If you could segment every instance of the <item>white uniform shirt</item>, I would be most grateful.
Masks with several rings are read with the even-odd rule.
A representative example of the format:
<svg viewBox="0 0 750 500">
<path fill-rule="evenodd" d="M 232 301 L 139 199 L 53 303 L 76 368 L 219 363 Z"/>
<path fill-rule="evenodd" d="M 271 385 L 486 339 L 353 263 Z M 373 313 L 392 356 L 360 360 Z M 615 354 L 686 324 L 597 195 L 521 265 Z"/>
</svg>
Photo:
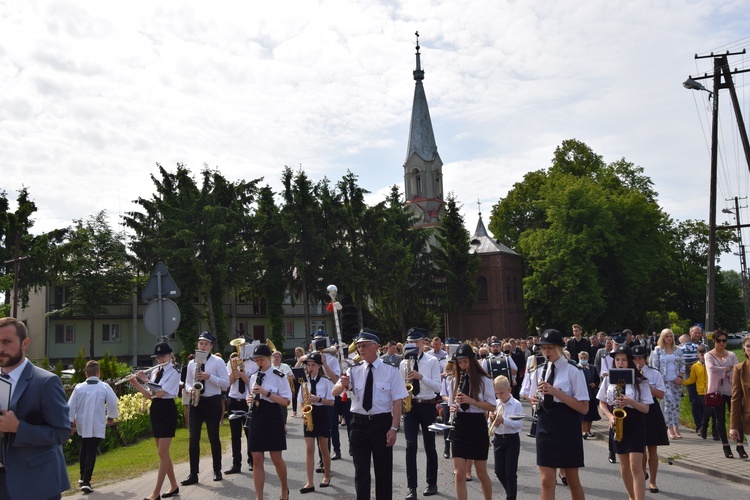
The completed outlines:
<svg viewBox="0 0 750 500">
<path fill-rule="evenodd" d="M 98 377 L 91 376 L 84 382 L 77 384 L 69 400 L 69 418 L 71 422 L 76 422 L 77 433 L 83 438 L 105 438 L 106 418 L 117 418 L 119 414 L 117 397 L 109 384 L 100 381 Z"/>
<path fill-rule="evenodd" d="M 161 379 L 158 384 L 165 393 L 160 399 L 172 399 L 176 398 L 179 391 L 180 379 L 180 374 L 174 365 L 170 364 L 163 367 L 163 374 Z M 158 369 L 151 372 L 149 379 L 152 383 L 156 383 L 155 380 L 159 371 Z"/>
<path fill-rule="evenodd" d="M 659 371 L 644 364 L 642 371 L 643 376 L 648 380 L 649 386 L 659 391 L 665 392 L 666 388 L 663 377 Z"/>
<path fill-rule="evenodd" d="M 552 385 L 569 395 L 580 401 L 589 401 L 589 393 L 584 374 L 576 365 L 569 363 L 565 356 L 561 355 L 559 359 L 554 362 L 555 368 L 555 378 Z M 544 376 L 544 381 L 548 381 L 552 371 L 549 362 L 545 365 L 539 365 L 535 371 L 528 374 L 530 388 L 537 388 Z M 562 403 L 559 399 L 555 397 L 553 402 Z"/>
<path fill-rule="evenodd" d="M 290 385 L 286 376 L 284 373 L 271 367 L 264 372 L 256 371 L 250 378 L 250 387 L 248 390 L 248 397 L 255 397 L 252 393 L 252 387 L 256 386 L 256 381 L 260 373 L 265 373 L 260 385 L 264 389 L 271 392 L 271 394 L 277 394 L 282 397 L 289 399 L 291 402 L 292 394 Z M 274 403 L 277 403 L 266 396 L 264 392 L 260 397 L 262 400 Z"/>
<path fill-rule="evenodd" d="M 341 373 L 341 367 L 337 356 L 335 356 L 329 353 L 323 353 L 328 369 L 336 375 L 336 377 L 340 377 Z"/>
<path fill-rule="evenodd" d="M 426 353 L 421 355 L 418 361 L 418 372 L 424 376 L 420 381 L 419 379 L 420 389 L 419 393 L 414 395 L 417 399 L 424 400 L 434 400 L 441 390 L 440 383 L 441 382 L 439 361 L 431 355 Z M 399 369 L 402 377 L 404 380 L 407 373 L 406 368 L 408 363 L 406 359 L 401 361 Z M 414 369 L 415 360 L 411 357 L 411 368 Z"/>
<path fill-rule="evenodd" d="M 625 396 L 644 404 L 649 405 L 654 402 L 653 401 L 647 378 L 639 384 L 639 394 L 637 398 L 633 384 L 625 384 Z M 598 392 L 597 397 L 598 401 L 603 401 L 612 406 L 615 398 L 614 396 L 616 385 L 609 384 L 609 377 L 603 379 Z M 631 405 L 626 405 L 626 407 L 631 407 Z"/>
<path fill-rule="evenodd" d="M 494 393 L 494 388 L 492 378 L 481 376 L 479 378 L 481 385 L 478 394 L 477 400 L 489 403 L 496 406 L 497 404 L 497 400 Z M 454 383 L 452 379 L 451 381 L 446 383 L 441 391 L 441 396 L 448 396 L 448 404 L 453 405 L 453 397 Z M 475 406 L 473 404 L 469 404 L 469 408 L 466 410 L 462 410 L 458 404 L 456 411 L 468 413 L 482 413 L 486 410 Z"/>
<path fill-rule="evenodd" d="M 515 434 L 520 432 L 523 424 L 523 420 L 514 420 L 507 418 L 512 415 L 524 415 L 523 407 L 522 404 L 511 395 L 508 401 L 504 404 L 503 423 L 499 425 L 494 429 L 494 433 L 499 435 L 508 434 Z"/>
<path fill-rule="evenodd" d="M 349 377 L 349 389 L 352 396 L 351 412 L 364 415 L 375 415 L 385 413 L 391 413 L 394 401 L 400 400 L 408 396 L 403 377 L 399 369 L 383 362 L 379 357 L 372 364 L 373 382 L 372 408 L 368 412 L 362 407 L 369 364 L 365 361 L 347 370 Z"/>
<path fill-rule="evenodd" d="M 238 378 L 229 386 L 228 397 L 234 399 L 246 399 L 250 392 L 250 387 L 249 382 L 245 384 L 245 391 L 240 393 L 239 386 L 241 379 Z M 250 378 L 254 373 L 258 371 L 258 364 L 251 360 L 246 360 L 244 363 L 244 373 Z M 231 359 L 226 365 L 226 368 L 228 376 L 233 372 Z"/>
<path fill-rule="evenodd" d="M 204 386 L 204 391 L 200 397 L 208 397 L 220 395 L 222 390 L 226 390 L 229 386 L 229 381 L 226 366 L 223 360 L 209 353 L 209 355 L 202 371 L 210 374 L 210 378 L 201 382 Z M 195 360 L 191 360 L 188 366 L 186 378 L 185 386 L 191 390 L 195 383 L 196 365 Z"/>
<path fill-rule="evenodd" d="M 333 400 L 334 398 L 332 395 L 333 384 L 331 380 L 322 375 L 316 384 L 316 396 L 320 397 L 327 400 Z M 303 396 L 303 390 L 301 387 L 298 393 L 298 405 L 304 405 Z M 310 403 L 314 406 L 322 406 L 323 402 L 313 401 Z M 305 381 L 308 391 L 311 391 L 312 386 L 310 381 Z"/>
<path fill-rule="evenodd" d="M 435 353 L 434 349 L 429 353 L 438 360 L 440 368 L 441 373 L 445 372 L 446 367 L 449 360 L 448 357 L 447 352 L 441 349 Z"/>
</svg>

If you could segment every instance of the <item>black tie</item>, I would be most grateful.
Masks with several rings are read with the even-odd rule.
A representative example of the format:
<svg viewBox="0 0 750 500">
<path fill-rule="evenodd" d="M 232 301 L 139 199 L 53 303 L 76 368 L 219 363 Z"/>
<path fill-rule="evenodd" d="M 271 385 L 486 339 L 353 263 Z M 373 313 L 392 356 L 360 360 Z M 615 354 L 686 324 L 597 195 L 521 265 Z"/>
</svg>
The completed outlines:
<svg viewBox="0 0 750 500">
<path fill-rule="evenodd" d="M 265 372 L 259 372 L 256 378 L 256 385 L 262 386 L 262 383 L 265 376 Z M 261 399 L 261 395 L 259 394 L 255 394 L 254 398 L 254 402 L 255 406 L 259 406 Z"/>
<path fill-rule="evenodd" d="M 157 374 L 154 380 L 154 382 L 155 384 L 159 384 L 162 378 L 163 374 L 163 367 L 158 369 Z"/>
<path fill-rule="evenodd" d="M 413 381 L 412 379 L 412 384 L 413 388 L 412 393 L 415 397 L 419 394 L 420 390 L 420 383 L 418 379 L 414 379 Z M 418 362 L 419 358 L 415 356 L 414 368 L 413 366 L 413 371 L 418 371 Z"/>
<path fill-rule="evenodd" d="M 372 363 L 368 367 L 368 375 L 367 375 L 362 405 L 364 410 L 368 412 L 372 409 L 373 389 L 373 380 Z"/>
<path fill-rule="evenodd" d="M 312 395 L 317 395 L 316 388 L 317 382 L 318 382 L 320 378 L 320 373 L 315 379 L 311 379 L 310 381 L 311 383 L 311 387 L 310 391 Z"/>
<path fill-rule="evenodd" d="M 244 381 L 240 378 L 239 379 L 238 390 L 241 395 L 245 393 L 246 389 L 246 386 Z"/>
<path fill-rule="evenodd" d="M 554 401 L 554 397 L 549 394 L 544 395 L 543 405 L 545 409 L 550 410 Z M 555 378 L 555 365 L 553 362 L 551 365 L 550 374 L 548 378 L 547 377 L 547 382 L 549 385 L 553 385 Z"/>
<path fill-rule="evenodd" d="M 4 379 L 9 380 L 10 378 L 10 376 L 8 374 L 0 372 L 0 377 L 2 377 Z"/>
<path fill-rule="evenodd" d="M 468 374 L 464 376 L 459 391 L 463 394 L 468 395 L 470 390 L 470 382 Z M 462 411 L 467 411 L 471 405 L 467 403 L 461 403 L 460 407 Z"/>
<path fill-rule="evenodd" d="M 204 380 L 202 383 L 202 388 L 200 392 L 202 396 L 204 394 L 206 389 L 206 384 Z M 201 367 L 200 372 L 203 372 L 205 369 L 205 364 L 202 364 Z"/>
</svg>

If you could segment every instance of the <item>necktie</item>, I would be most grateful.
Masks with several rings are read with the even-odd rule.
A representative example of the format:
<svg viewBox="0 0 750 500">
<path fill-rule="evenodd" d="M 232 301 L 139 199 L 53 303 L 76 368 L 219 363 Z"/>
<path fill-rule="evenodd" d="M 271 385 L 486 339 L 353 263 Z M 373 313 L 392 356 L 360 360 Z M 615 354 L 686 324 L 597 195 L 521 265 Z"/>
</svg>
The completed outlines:
<svg viewBox="0 0 750 500">
<path fill-rule="evenodd" d="M 462 378 L 459 390 L 462 394 L 468 395 L 470 390 L 470 382 L 468 374 L 462 377 Z M 461 403 L 460 407 L 462 411 L 467 411 L 471 405 L 467 403 Z"/>
<path fill-rule="evenodd" d="M 0 372 L 0 377 L 2 377 L 4 379 L 9 380 L 10 378 L 10 376 L 8 374 Z"/>
<path fill-rule="evenodd" d="M 544 397 L 543 406 L 546 408 L 544 409 L 551 410 L 554 398 L 552 395 L 546 394 Z M 555 365 L 553 362 L 551 365 L 550 374 L 546 381 L 549 385 L 553 385 L 555 378 Z"/>
<path fill-rule="evenodd" d="M 262 383 L 265 376 L 265 372 L 259 372 L 256 378 L 256 385 L 262 386 Z M 254 401 L 255 406 L 259 406 L 261 399 L 261 395 L 259 394 L 255 394 Z"/>
<path fill-rule="evenodd" d="M 316 388 L 317 382 L 318 382 L 320 378 L 320 373 L 315 379 L 311 379 L 310 381 L 311 383 L 311 387 L 310 391 L 312 395 L 317 395 Z"/>
<path fill-rule="evenodd" d="M 204 380 L 202 383 L 202 388 L 200 391 L 201 395 L 203 395 L 204 394 L 206 389 L 206 384 Z M 205 369 L 205 364 L 201 364 L 200 366 L 200 370 L 197 372 L 203 372 Z"/>
<path fill-rule="evenodd" d="M 163 367 L 158 369 L 157 374 L 154 380 L 155 385 L 156 384 L 159 384 L 163 376 Z"/>
<path fill-rule="evenodd" d="M 237 380 L 239 380 L 238 387 L 239 392 L 241 395 L 245 393 L 246 390 L 246 386 L 244 381 L 241 378 Z"/>
<path fill-rule="evenodd" d="M 368 367 L 368 375 L 367 375 L 362 405 L 364 410 L 368 412 L 372 409 L 373 390 L 373 380 L 374 378 L 372 370 L 372 366 L 371 363 Z"/>
<path fill-rule="evenodd" d="M 415 397 L 419 394 L 420 390 L 420 383 L 418 379 L 414 379 L 413 381 L 412 379 L 412 384 L 413 388 L 412 393 Z M 415 357 L 414 368 L 413 366 L 413 371 L 418 371 L 418 365 L 419 357 Z"/>
</svg>

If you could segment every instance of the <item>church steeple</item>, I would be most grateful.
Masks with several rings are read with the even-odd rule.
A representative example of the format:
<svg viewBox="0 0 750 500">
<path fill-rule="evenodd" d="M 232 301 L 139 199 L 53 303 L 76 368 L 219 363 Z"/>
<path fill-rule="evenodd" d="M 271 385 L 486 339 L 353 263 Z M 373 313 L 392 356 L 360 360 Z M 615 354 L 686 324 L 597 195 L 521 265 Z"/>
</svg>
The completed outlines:
<svg viewBox="0 0 750 500">
<path fill-rule="evenodd" d="M 406 158 L 404 165 L 404 172 L 406 203 L 421 217 L 414 227 L 433 226 L 437 224 L 443 212 L 442 162 L 438 153 L 423 84 L 424 74 L 422 67 L 418 32 L 416 32 L 416 68 L 413 72 L 413 77 L 415 81 L 415 88 Z"/>
</svg>

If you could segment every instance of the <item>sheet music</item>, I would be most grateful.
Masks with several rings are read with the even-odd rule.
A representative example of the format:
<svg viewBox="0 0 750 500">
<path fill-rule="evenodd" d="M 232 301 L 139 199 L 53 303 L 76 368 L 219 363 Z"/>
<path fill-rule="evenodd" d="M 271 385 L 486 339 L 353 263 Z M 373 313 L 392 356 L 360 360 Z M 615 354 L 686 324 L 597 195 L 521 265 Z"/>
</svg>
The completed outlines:
<svg viewBox="0 0 750 500">
<path fill-rule="evenodd" d="M 8 380 L 4 378 L 0 378 L 0 409 L 4 413 L 9 410 L 12 383 Z M 5 433 L 0 431 L 0 466 L 4 466 L 5 462 Z"/>
</svg>

